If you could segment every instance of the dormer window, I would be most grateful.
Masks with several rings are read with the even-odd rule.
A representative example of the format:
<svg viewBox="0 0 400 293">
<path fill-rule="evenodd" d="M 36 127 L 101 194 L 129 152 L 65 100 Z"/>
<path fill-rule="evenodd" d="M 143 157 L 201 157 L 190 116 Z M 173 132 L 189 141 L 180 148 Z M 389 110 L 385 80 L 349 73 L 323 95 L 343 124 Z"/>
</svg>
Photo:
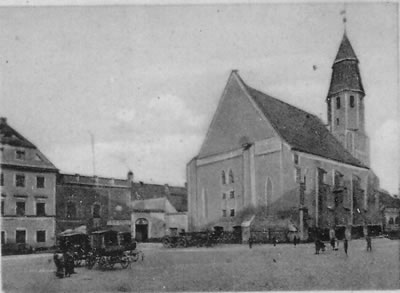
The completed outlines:
<svg viewBox="0 0 400 293">
<path fill-rule="evenodd" d="M 341 106 L 340 101 L 340 97 L 337 97 L 336 100 L 336 108 L 339 109 L 340 109 Z"/>
<path fill-rule="evenodd" d="M 16 150 L 16 159 L 21 160 L 25 160 L 25 151 L 23 150 Z"/>
<path fill-rule="evenodd" d="M 355 104 L 354 96 L 350 96 L 350 101 L 349 101 L 351 109 L 352 108 L 353 108 Z"/>
</svg>

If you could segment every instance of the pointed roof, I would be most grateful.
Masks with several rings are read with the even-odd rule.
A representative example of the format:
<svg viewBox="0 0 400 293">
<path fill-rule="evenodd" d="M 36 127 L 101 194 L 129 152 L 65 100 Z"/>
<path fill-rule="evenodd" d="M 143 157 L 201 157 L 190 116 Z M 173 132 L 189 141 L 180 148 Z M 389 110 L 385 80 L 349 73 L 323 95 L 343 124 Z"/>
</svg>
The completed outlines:
<svg viewBox="0 0 400 293">
<path fill-rule="evenodd" d="M 333 69 L 332 74 L 330 86 L 328 93 L 328 97 L 329 97 L 343 91 L 348 90 L 352 91 L 359 92 L 364 96 L 365 94 L 364 89 L 362 84 L 360 72 L 358 66 L 358 60 L 347 36 L 345 32 L 332 68 Z"/>
<path fill-rule="evenodd" d="M 242 83 L 248 94 L 281 137 L 292 147 L 292 149 L 348 164 L 368 169 L 368 168 L 350 154 L 343 146 L 327 129 L 321 120 L 316 116 L 261 92 L 246 85 L 236 71 L 235 74 Z"/>
<path fill-rule="evenodd" d="M 334 63 L 335 64 L 342 61 L 347 60 L 353 60 L 358 61 L 358 60 L 355 53 L 347 36 L 346 31 L 343 36 L 342 41 L 341 43 L 336 57 Z"/>
<path fill-rule="evenodd" d="M 9 145 L 19 147 L 23 147 L 36 149 L 36 146 L 34 145 L 30 142 L 14 129 L 10 126 L 8 125 L 7 120 L 6 118 L 2 117 L 0 117 L 0 143 L 5 145 Z"/>
</svg>

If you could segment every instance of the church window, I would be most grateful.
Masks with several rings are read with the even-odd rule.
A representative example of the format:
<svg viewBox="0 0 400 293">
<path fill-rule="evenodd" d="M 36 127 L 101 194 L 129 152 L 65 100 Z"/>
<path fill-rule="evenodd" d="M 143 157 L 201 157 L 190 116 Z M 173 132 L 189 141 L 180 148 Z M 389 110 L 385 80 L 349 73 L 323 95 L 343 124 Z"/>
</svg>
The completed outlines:
<svg viewBox="0 0 400 293">
<path fill-rule="evenodd" d="M 225 171 L 222 171 L 221 176 L 222 184 L 225 185 L 226 184 L 226 180 Z"/>
<path fill-rule="evenodd" d="M 229 172 L 229 183 L 234 183 L 234 177 L 233 172 L 231 169 Z"/>
<path fill-rule="evenodd" d="M 354 96 L 350 96 L 350 107 L 353 108 L 355 104 Z"/>
<path fill-rule="evenodd" d="M 339 109 L 340 109 L 341 105 L 340 101 L 340 97 L 337 97 L 336 100 L 336 108 Z"/>
<path fill-rule="evenodd" d="M 297 165 L 299 162 L 299 156 L 296 154 L 294 154 L 294 163 Z"/>
<path fill-rule="evenodd" d="M 295 170 L 295 179 L 297 183 L 300 183 L 301 181 L 301 169 L 296 167 Z"/>
</svg>

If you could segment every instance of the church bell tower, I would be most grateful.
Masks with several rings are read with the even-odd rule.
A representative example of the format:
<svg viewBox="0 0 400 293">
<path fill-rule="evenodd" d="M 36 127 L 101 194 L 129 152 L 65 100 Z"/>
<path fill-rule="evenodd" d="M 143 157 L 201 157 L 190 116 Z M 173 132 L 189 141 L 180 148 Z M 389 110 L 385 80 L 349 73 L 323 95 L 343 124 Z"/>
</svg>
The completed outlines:
<svg viewBox="0 0 400 293">
<path fill-rule="evenodd" d="M 365 94 L 358 65 L 359 62 L 345 31 L 340 46 L 332 67 L 332 74 L 330 86 L 327 97 L 328 126 L 330 131 L 344 146 L 353 156 L 369 167 L 369 139 L 365 131 L 365 115 L 364 100 Z"/>
</svg>

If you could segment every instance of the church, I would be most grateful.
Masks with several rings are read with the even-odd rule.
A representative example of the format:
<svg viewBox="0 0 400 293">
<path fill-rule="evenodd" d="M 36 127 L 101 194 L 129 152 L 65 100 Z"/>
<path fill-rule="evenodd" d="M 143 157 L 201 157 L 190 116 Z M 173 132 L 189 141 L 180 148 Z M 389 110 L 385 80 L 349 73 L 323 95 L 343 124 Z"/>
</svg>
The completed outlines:
<svg viewBox="0 0 400 293">
<path fill-rule="evenodd" d="M 251 235 L 244 233 L 245 228 L 256 231 L 273 229 L 293 231 L 303 240 L 309 239 L 312 231 L 325 231 L 325 235 L 330 235 L 341 239 L 372 232 L 377 223 L 377 202 L 375 194 L 379 184 L 378 179 L 370 168 L 369 139 L 365 130 L 365 94 L 359 68 L 359 62 L 345 31 L 332 67 L 331 83 L 326 96 L 327 124 L 315 115 L 252 88 L 241 77 L 236 69 L 231 72 L 205 138 L 198 154 L 187 165 L 188 201 L 188 228 L 193 231 L 216 229 L 227 231 L 241 231 L 244 242 Z"/>
</svg>

